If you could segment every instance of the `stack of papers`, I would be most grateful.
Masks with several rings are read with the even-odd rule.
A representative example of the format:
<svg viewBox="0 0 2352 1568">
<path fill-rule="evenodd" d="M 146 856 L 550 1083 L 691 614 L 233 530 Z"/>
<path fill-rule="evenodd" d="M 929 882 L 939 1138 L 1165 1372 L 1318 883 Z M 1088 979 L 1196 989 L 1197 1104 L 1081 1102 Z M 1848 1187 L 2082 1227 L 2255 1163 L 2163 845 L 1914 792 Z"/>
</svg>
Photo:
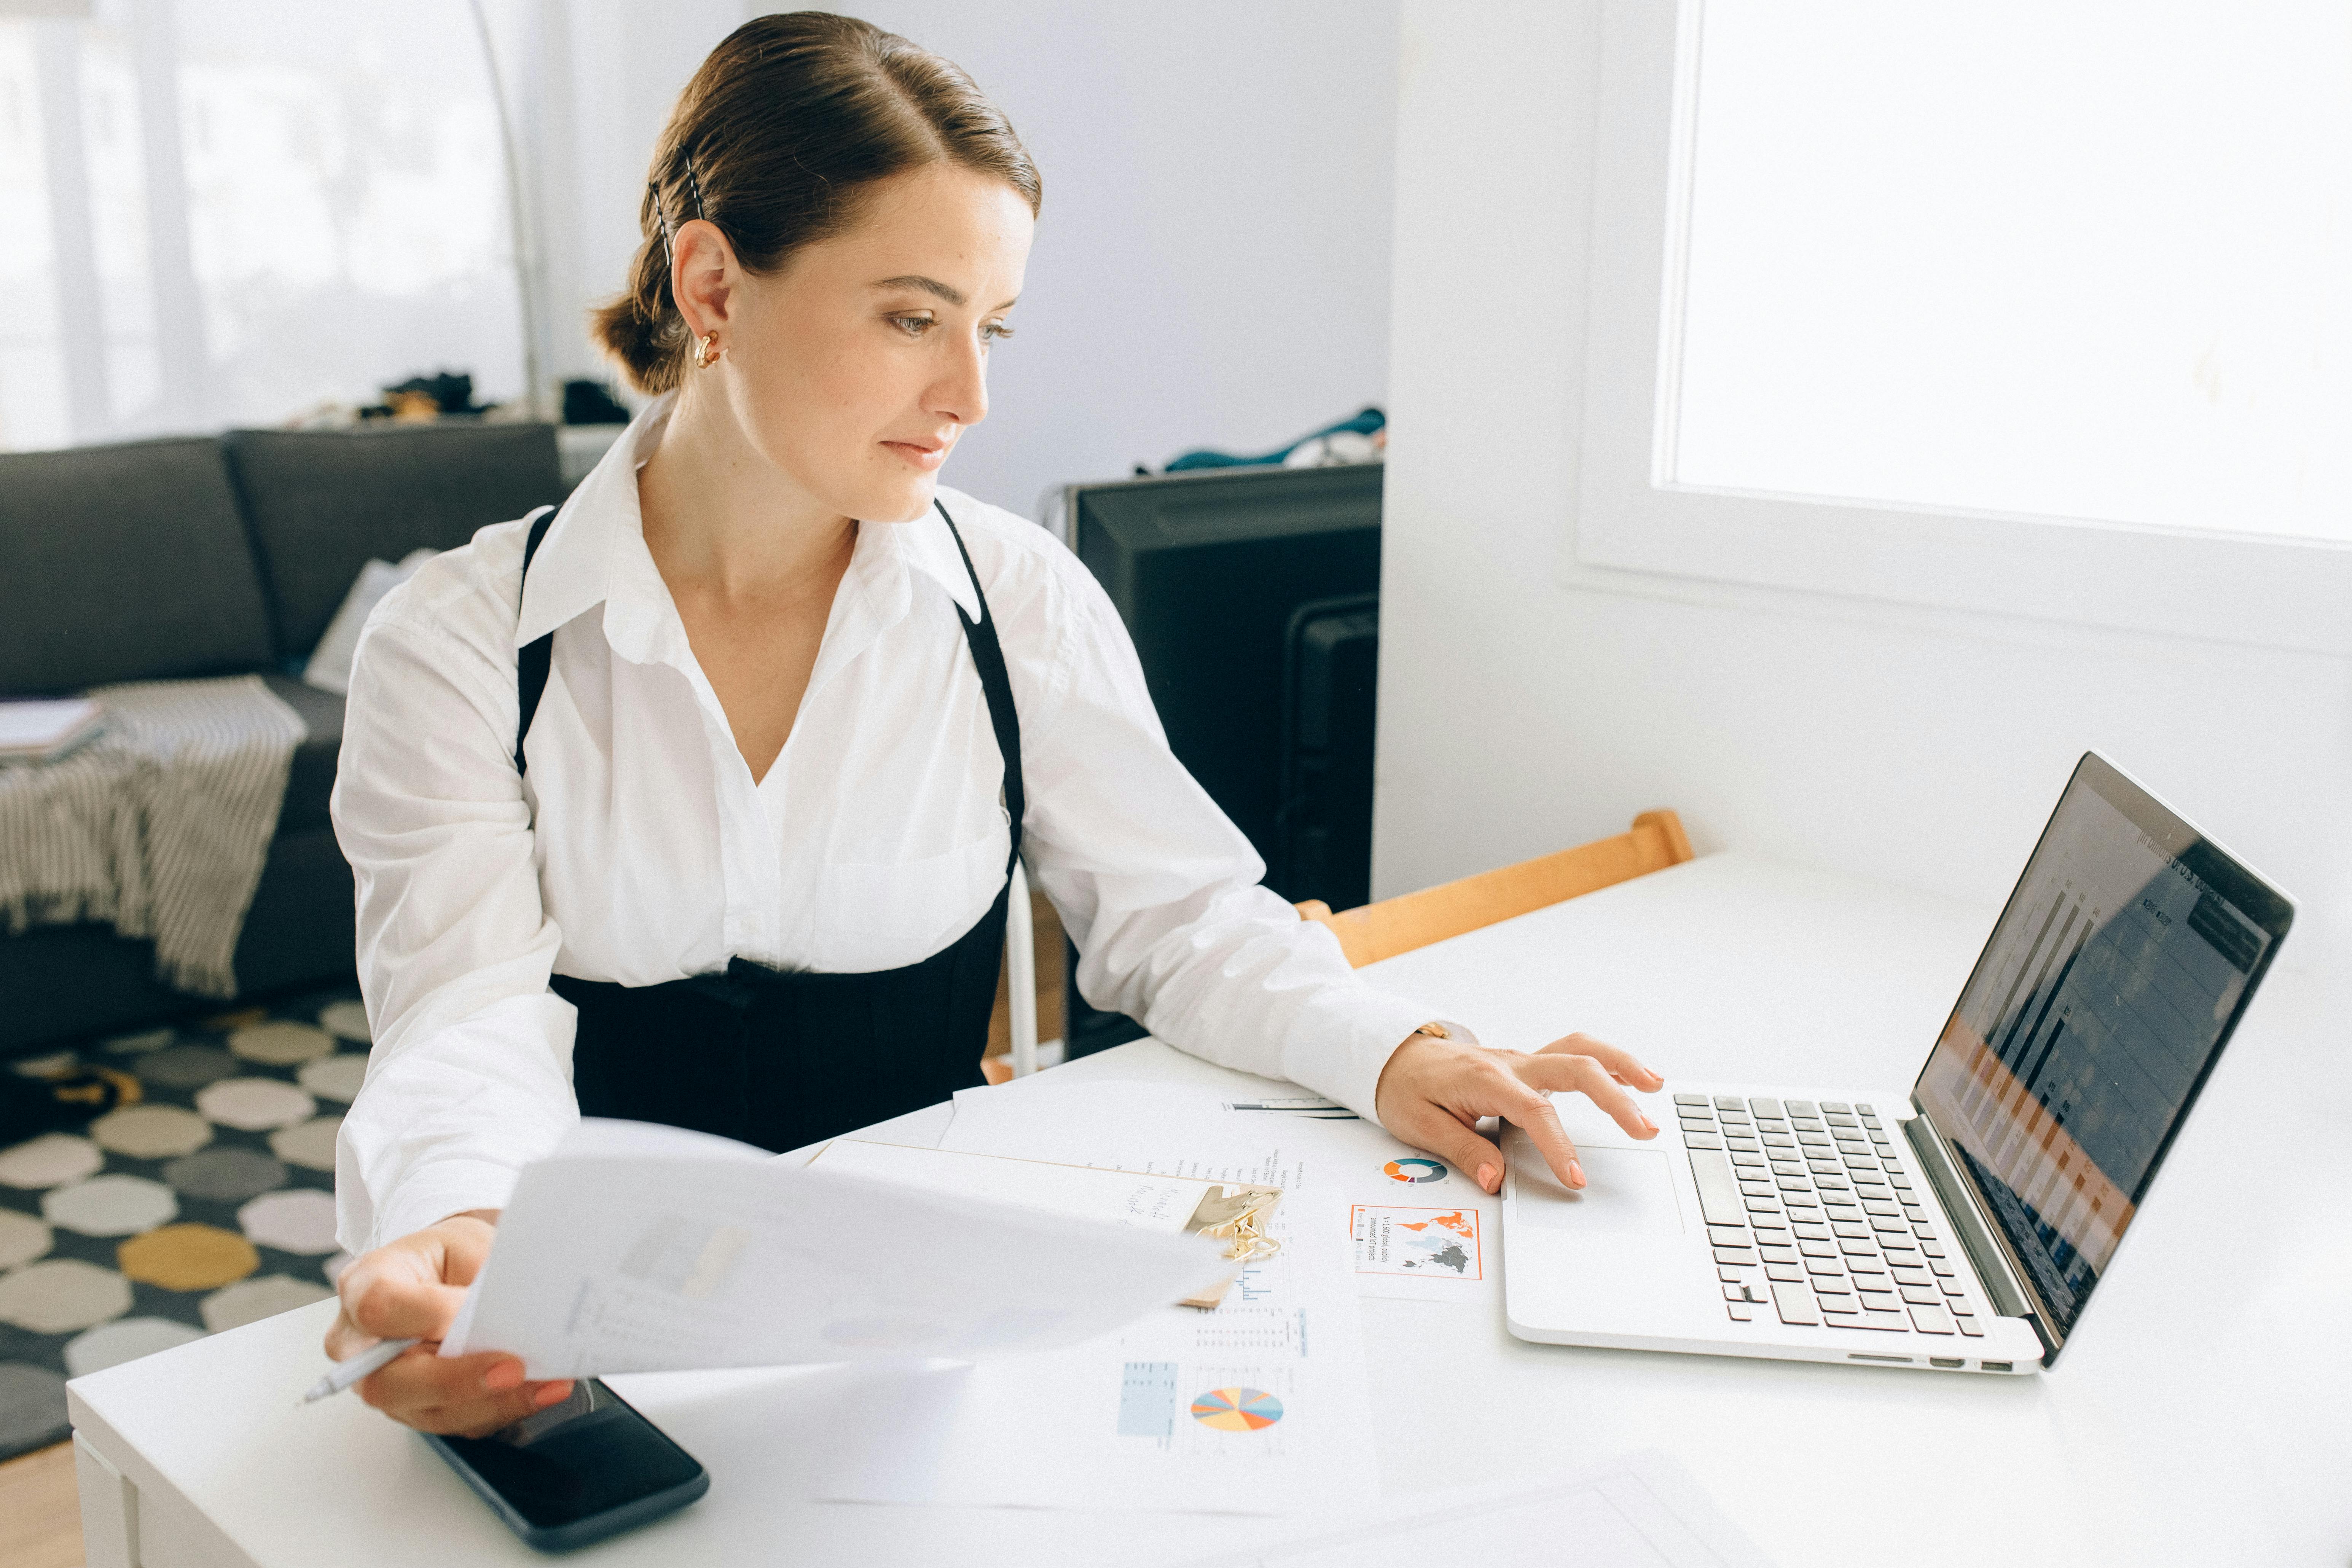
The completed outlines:
<svg viewBox="0 0 2352 1568">
<path fill-rule="evenodd" d="M 1245 1215 L 1253 1235 L 1283 1196 L 1279 1188 L 1134 1173 L 1062 1163 L 1012 1159 L 843 1138 L 831 1142 L 809 1164 L 828 1173 L 866 1178 L 1166 1234 L 1205 1234 L 1228 1239 L 1228 1257 L 1244 1258 L 1234 1225 Z M 1236 1262 L 1213 1288 L 1182 1299 L 1180 1305 L 1216 1308 L 1242 1266 Z"/>
<path fill-rule="evenodd" d="M 1429 1321 L 1493 1332 L 1495 1199 L 1372 1126 L 1309 1103 L 1230 1102 L 1228 1087 L 1034 1079 L 963 1095 L 940 1150 L 838 1139 L 803 1164 L 704 1135 L 629 1123 L 585 1121 L 551 1159 L 526 1171 L 445 1353 L 497 1348 L 522 1354 L 530 1377 L 758 1365 L 808 1365 L 797 1408 L 824 1424 L 824 1443 L 794 1465 L 793 1484 L 811 1500 L 891 1504 L 1145 1510 L 1282 1516 L 1246 1552 L 1202 1560 L 1202 1568 L 1362 1568 L 1463 1557 L 1498 1568 L 1564 1560 L 1622 1568 L 1757 1568 L 1765 1561 L 1669 1459 L 1639 1454 L 1579 1478 L 1383 1500 L 1359 1297 L 1402 1294 L 1476 1310 Z M 1194 1229 L 1210 1188 L 1282 1190 L 1265 1228 L 1281 1249 L 1237 1266 Z M 1229 1281 L 1214 1310 L 1173 1304 Z"/>
<path fill-rule="evenodd" d="M 1301 1100 L 1295 1114 L 1270 1114 L 1262 1100 L 1235 1100 L 1216 1091 L 1175 1092 L 1167 1085 L 1097 1080 L 1055 1083 L 1047 1077 L 960 1093 L 943 1149 L 1229 1181 L 1255 1181 L 1288 1188 L 1310 1183 L 1343 1199 L 1332 1221 L 1357 1294 L 1490 1307 L 1500 1300 L 1500 1199 L 1485 1194 L 1469 1175 L 1399 1142 L 1373 1123 L 1318 1113 L 1316 1101 Z"/>
<path fill-rule="evenodd" d="M 0 701 L 0 763 L 17 762 L 43 763 L 60 757 L 96 734 L 103 723 L 104 707 L 90 698 L 66 699 Z"/>
<path fill-rule="evenodd" d="M 991 1164 L 1013 1172 L 992 1180 L 1024 1186 L 1024 1202 L 1066 1202 L 1071 1213 L 1104 1213 L 1108 1193 L 1139 1228 L 1181 1224 L 1202 1182 L 1285 1187 L 1267 1230 L 1282 1249 L 1248 1263 L 1214 1310 L 1166 1305 L 1101 1336 L 1060 1351 L 932 1372 L 861 1391 L 831 1430 L 832 1449 L 814 1494 L 833 1500 L 1279 1514 L 1368 1500 L 1377 1475 L 1371 1416 L 1357 1306 L 1341 1243 L 1345 1205 L 1292 1170 L 1199 1142 L 1215 1129 L 1160 1120 L 1153 1133 L 1191 1157 L 1171 1155 L 1109 1188 L 1072 1178 L 1066 1197 L 1051 1199 L 1030 1173 L 1057 1167 L 919 1150 L 833 1144 L 814 1164 L 818 1173 L 836 1161 L 881 1179 L 936 1183 Z M 1107 1174 L 1079 1168 L 1070 1178 Z"/>
</svg>

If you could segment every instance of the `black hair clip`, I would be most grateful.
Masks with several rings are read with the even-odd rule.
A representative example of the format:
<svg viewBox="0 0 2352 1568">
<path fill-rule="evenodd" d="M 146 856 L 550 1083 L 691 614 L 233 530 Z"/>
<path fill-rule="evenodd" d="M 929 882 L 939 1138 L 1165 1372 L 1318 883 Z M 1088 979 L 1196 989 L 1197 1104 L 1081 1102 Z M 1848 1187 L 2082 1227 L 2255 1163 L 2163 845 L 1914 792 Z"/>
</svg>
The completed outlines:
<svg viewBox="0 0 2352 1568">
<path fill-rule="evenodd" d="M 664 239 L 666 252 L 674 259 L 674 245 L 671 238 L 666 214 L 663 209 L 658 182 L 647 181 L 647 190 L 651 193 L 658 226 Z"/>
<path fill-rule="evenodd" d="M 652 194 L 657 222 L 665 241 L 666 253 L 674 260 L 674 237 L 663 205 L 659 182 L 648 181 L 647 188 Z M 685 157 L 685 166 L 697 218 L 705 218 L 703 204 L 690 154 Z"/>
</svg>

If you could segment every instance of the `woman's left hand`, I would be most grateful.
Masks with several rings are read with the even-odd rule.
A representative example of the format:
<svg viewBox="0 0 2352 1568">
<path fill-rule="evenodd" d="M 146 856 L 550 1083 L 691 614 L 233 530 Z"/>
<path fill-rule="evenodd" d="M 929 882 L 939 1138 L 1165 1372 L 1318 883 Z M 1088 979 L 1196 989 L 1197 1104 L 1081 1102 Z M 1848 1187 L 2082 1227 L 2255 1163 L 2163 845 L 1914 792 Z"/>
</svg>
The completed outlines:
<svg viewBox="0 0 2352 1568">
<path fill-rule="evenodd" d="M 1498 1191 L 1505 1164 L 1499 1148 L 1474 1130 L 1480 1117 L 1494 1115 L 1516 1123 L 1528 1133 L 1560 1183 L 1573 1189 L 1586 1185 L 1576 1151 L 1549 1098 L 1549 1092 L 1581 1091 L 1633 1138 L 1647 1140 L 1660 1131 L 1620 1086 L 1652 1093 L 1663 1087 L 1664 1079 L 1619 1047 L 1574 1033 L 1532 1054 L 1485 1048 L 1460 1041 L 1416 1033 L 1392 1053 L 1378 1081 L 1375 1108 L 1387 1131 L 1466 1171 L 1489 1194 Z"/>
</svg>

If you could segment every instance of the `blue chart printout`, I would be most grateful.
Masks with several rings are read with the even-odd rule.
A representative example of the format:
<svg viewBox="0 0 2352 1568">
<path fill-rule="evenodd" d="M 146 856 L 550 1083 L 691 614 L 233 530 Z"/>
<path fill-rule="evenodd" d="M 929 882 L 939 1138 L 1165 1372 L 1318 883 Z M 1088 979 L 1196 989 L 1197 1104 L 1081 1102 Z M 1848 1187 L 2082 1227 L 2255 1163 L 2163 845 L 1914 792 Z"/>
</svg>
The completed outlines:
<svg viewBox="0 0 2352 1568">
<path fill-rule="evenodd" d="M 1124 1363 L 1118 1423 L 1118 1436 L 1166 1438 L 1173 1433 L 1181 1363 L 1176 1362 L 1129 1362 Z"/>
<path fill-rule="evenodd" d="M 2071 789 L 1937 1045 L 1919 1084 L 1919 1098 L 1948 1137 L 2063 1330 L 2068 1326 L 2110 1258 L 2164 1147 L 2209 1063 L 2272 937 L 2184 858 L 2174 855 L 2094 789 Z"/>
</svg>

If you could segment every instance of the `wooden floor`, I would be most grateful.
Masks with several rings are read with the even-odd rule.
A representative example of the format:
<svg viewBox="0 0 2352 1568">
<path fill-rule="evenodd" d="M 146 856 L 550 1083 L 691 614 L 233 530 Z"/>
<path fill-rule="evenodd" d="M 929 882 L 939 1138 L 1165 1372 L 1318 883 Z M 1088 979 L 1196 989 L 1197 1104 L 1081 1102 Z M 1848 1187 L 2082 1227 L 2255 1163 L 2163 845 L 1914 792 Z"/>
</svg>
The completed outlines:
<svg viewBox="0 0 2352 1568">
<path fill-rule="evenodd" d="M 71 1443 L 67 1442 L 0 1464 L 0 1563 L 9 1568 L 83 1568 L 84 1555 Z"/>
</svg>

